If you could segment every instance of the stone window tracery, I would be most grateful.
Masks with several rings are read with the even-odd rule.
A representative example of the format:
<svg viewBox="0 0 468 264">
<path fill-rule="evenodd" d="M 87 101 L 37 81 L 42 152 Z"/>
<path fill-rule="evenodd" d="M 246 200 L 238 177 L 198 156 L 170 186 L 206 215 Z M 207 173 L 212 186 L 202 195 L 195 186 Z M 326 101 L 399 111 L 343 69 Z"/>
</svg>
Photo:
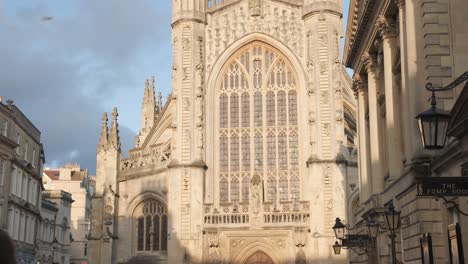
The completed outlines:
<svg viewBox="0 0 468 264">
<path fill-rule="evenodd" d="M 219 198 L 221 203 L 232 202 L 248 202 L 249 197 L 250 177 L 255 172 L 264 177 L 265 199 L 274 203 L 281 201 L 288 201 L 300 195 L 299 189 L 300 181 L 298 170 L 299 158 L 299 145 L 297 133 L 298 115 L 296 77 L 295 72 L 287 59 L 275 49 L 263 43 L 255 42 L 250 44 L 233 56 L 226 64 L 221 80 L 216 99 L 219 106 L 216 115 L 219 119 L 217 134 L 217 139 L 219 151 Z"/>
<path fill-rule="evenodd" d="M 152 252 L 167 251 L 167 226 L 168 222 L 167 215 L 167 208 L 159 201 L 152 199 L 147 199 L 139 205 L 137 207 L 134 214 L 136 233 L 136 250 L 139 252 Z"/>
</svg>

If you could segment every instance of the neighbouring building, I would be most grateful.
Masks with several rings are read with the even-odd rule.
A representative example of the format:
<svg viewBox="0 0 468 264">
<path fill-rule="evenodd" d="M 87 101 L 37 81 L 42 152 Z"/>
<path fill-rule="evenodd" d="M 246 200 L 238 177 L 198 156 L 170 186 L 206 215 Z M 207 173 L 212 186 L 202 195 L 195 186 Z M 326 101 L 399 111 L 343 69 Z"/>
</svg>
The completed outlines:
<svg viewBox="0 0 468 264">
<path fill-rule="evenodd" d="M 455 89 L 436 93 L 438 108 L 453 112 L 449 130 L 450 137 L 446 147 L 438 151 L 423 150 L 416 116 L 430 107 L 431 93 L 425 89 L 427 82 L 442 87 L 448 85 L 468 69 L 468 24 L 466 18 L 466 0 L 389 0 L 375 1 L 351 0 L 344 52 L 344 64 L 354 70 L 353 84 L 358 100 L 359 191 L 348 198 L 352 206 L 350 218 L 346 221 L 359 233 L 363 233 L 367 221 L 376 221 L 385 227 L 383 214 L 388 205 L 393 204 L 401 213 L 401 225 L 396 238 L 396 258 L 403 263 L 422 263 L 422 253 L 420 239 L 431 233 L 434 263 L 462 263 L 455 259 L 455 251 L 468 253 L 468 218 L 455 209 L 454 203 L 458 204 L 463 212 L 468 212 L 466 198 L 448 197 L 449 202 L 431 197 L 417 197 L 416 177 L 467 176 L 468 159 L 467 114 L 467 86 L 461 85 Z M 366 254 L 351 256 L 351 263 L 389 263 L 392 257 L 390 241 L 387 232 L 381 232 Z M 449 245 L 448 229 L 457 224 L 461 227 L 457 239 L 463 243 Z"/>
<path fill-rule="evenodd" d="M 331 228 L 336 216 L 347 217 L 346 197 L 357 191 L 357 167 L 355 145 L 356 102 L 350 80 L 341 64 L 340 43 L 342 27 L 342 0 L 172 0 L 172 92 L 163 105 L 161 94 L 156 99 L 154 77 L 146 82 L 142 108 L 142 128 L 128 157 L 121 152 L 116 108 L 112 114 L 109 132 L 107 113 L 103 117 L 103 124 L 97 151 L 96 189 L 93 198 L 93 212 L 90 237 L 90 263 L 347 263 L 346 256 L 334 256 L 331 245 L 336 241 Z"/>
<path fill-rule="evenodd" d="M 36 249 L 35 245 L 37 228 L 40 222 L 41 187 L 42 167 L 44 160 L 43 150 L 40 138 L 40 132 L 28 118 L 15 106 L 11 100 L 7 100 L 5 105 L 0 99 L 0 228 L 7 230 L 9 234 L 15 243 L 17 259 L 17 263 L 35 263 L 36 259 Z"/>
<path fill-rule="evenodd" d="M 41 207 L 44 208 L 42 226 L 38 232 L 38 236 L 39 240 L 37 244 L 39 249 L 38 260 L 47 263 L 70 264 L 71 254 L 71 235 L 70 230 L 71 208 L 73 201 L 71 194 L 62 190 L 44 190 L 42 194 L 43 202 L 45 206 Z M 52 262 L 49 262 L 51 258 Z"/>
<path fill-rule="evenodd" d="M 81 169 L 80 165 L 76 164 L 68 164 L 63 167 L 56 169 L 44 169 L 43 178 L 43 182 L 45 190 L 62 190 L 71 194 L 74 201 L 71 207 L 70 227 L 71 229 L 71 256 L 70 263 L 80 264 L 88 262 L 88 240 L 87 238 L 89 233 L 91 212 L 91 198 L 92 194 L 91 179 L 86 169 Z"/>
<path fill-rule="evenodd" d="M 58 212 L 58 207 L 56 203 L 46 199 L 42 199 L 41 208 L 41 214 L 42 220 L 40 226 L 38 229 L 37 237 L 36 241 L 37 245 L 37 262 L 41 264 L 45 263 L 49 264 L 53 263 L 54 256 L 58 246 L 58 242 L 55 238 L 55 230 L 56 220 Z"/>
</svg>

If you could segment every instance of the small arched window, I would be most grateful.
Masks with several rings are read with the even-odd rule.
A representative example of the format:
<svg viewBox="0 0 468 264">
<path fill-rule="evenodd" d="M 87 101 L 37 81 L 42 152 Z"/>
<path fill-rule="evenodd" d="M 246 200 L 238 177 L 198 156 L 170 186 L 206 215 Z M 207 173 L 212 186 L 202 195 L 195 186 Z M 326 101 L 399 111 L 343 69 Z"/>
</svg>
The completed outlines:
<svg viewBox="0 0 468 264">
<path fill-rule="evenodd" d="M 62 244 L 66 244 L 67 243 L 66 240 L 68 222 L 66 218 L 63 218 L 62 222 L 61 233 L 61 240 Z"/>
</svg>

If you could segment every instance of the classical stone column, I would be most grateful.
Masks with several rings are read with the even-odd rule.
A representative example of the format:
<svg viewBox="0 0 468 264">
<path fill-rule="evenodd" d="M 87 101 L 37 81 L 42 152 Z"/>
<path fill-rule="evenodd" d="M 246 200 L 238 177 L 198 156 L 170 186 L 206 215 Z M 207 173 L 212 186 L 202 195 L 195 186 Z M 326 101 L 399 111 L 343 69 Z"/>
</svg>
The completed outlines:
<svg viewBox="0 0 468 264">
<path fill-rule="evenodd" d="M 370 178 L 371 174 L 370 165 L 370 155 L 368 147 L 369 133 L 366 122 L 366 111 L 368 103 L 367 83 L 363 81 L 359 75 L 355 75 L 353 79 L 353 88 L 357 94 L 358 100 L 358 124 L 359 164 L 360 188 L 360 199 L 362 203 L 369 199 L 371 192 L 372 183 Z"/>
<path fill-rule="evenodd" d="M 372 190 L 371 194 L 377 194 L 383 191 L 384 184 L 383 155 L 382 144 L 384 144 L 382 137 L 382 133 L 380 133 L 379 119 L 378 86 L 378 80 L 376 75 L 377 59 L 375 54 L 370 54 L 366 52 L 362 57 L 362 59 L 367 71 L 368 92 L 369 114 L 370 154 L 372 177 Z"/>
<path fill-rule="evenodd" d="M 395 0 L 396 3 L 399 9 L 399 30 L 401 71 L 401 111 L 403 144 L 403 148 L 404 158 L 406 160 L 406 164 L 410 164 L 409 158 L 411 157 L 411 151 L 413 148 L 413 140 L 411 140 L 411 127 L 414 121 L 414 117 L 409 114 L 410 108 L 409 94 L 408 83 L 408 67 L 406 63 L 407 58 L 406 37 L 406 30 L 405 26 L 406 20 L 405 13 L 405 0 Z"/>
<path fill-rule="evenodd" d="M 377 20 L 376 26 L 382 36 L 383 42 L 384 63 L 386 115 L 387 139 L 388 161 L 390 177 L 394 179 L 400 177 L 402 172 L 402 162 L 403 152 L 401 126 L 401 117 L 400 108 L 401 102 L 399 93 L 393 71 L 393 67 L 395 63 L 395 58 L 397 46 L 396 36 L 397 36 L 395 21 L 380 15 Z"/>
</svg>

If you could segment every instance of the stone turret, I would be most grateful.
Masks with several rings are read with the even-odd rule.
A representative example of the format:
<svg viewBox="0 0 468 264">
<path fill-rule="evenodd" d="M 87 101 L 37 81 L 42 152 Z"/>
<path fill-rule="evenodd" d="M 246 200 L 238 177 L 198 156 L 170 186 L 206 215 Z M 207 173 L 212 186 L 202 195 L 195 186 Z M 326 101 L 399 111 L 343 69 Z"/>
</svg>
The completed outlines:
<svg viewBox="0 0 468 264">
<path fill-rule="evenodd" d="M 102 118 L 103 123 L 102 124 L 100 137 L 98 147 L 98 152 L 102 151 L 103 150 L 107 147 L 108 141 L 108 119 L 107 114 L 108 113 L 104 112 Z"/>
<path fill-rule="evenodd" d="M 182 20 L 197 20 L 201 22 L 205 21 L 205 12 L 206 4 L 207 0 L 173 0 L 172 3 L 173 17 L 172 15 L 173 20 L 173 24 Z"/>
<path fill-rule="evenodd" d="M 118 195 L 119 189 L 117 184 L 117 180 L 121 158 L 122 158 L 118 124 L 118 113 L 117 108 L 113 108 L 112 119 L 110 132 L 108 134 L 107 120 L 107 114 L 104 112 L 100 139 L 98 145 L 96 169 L 96 186 L 92 202 L 93 209 L 92 214 L 93 223 L 91 228 L 91 232 L 89 237 L 91 241 L 90 252 L 91 259 L 97 263 L 116 263 L 113 258 L 115 254 L 111 254 L 115 243 L 116 225 L 117 219 L 115 213 L 115 209 L 118 202 Z"/>
<path fill-rule="evenodd" d="M 170 170 L 170 180 L 168 184 L 173 191 L 168 192 L 168 201 L 172 202 L 169 208 L 171 216 L 168 229 L 171 230 L 171 239 L 169 240 L 168 263 L 183 263 L 184 258 L 190 256 L 191 262 L 202 263 L 202 250 L 195 250 L 194 245 L 202 245 L 202 239 L 201 232 L 197 231 L 203 224 L 199 214 L 203 209 L 203 182 L 205 170 L 203 164 L 203 139 L 204 123 L 203 98 L 205 70 L 205 37 L 207 0 L 172 0 L 173 5 L 172 36 L 173 47 L 172 98 L 171 116 L 177 125 L 172 125 L 173 135 Z M 182 182 L 192 187 L 188 188 L 182 187 Z M 185 208 L 190 208 L 189 212 Z"/>
<path fill-rule="evenodd" d="M 112 120 L 111 129 L 109 136 L 109 141 L 108 145 L 116 150 L 120 151 L 120 146 L 121 146 L 119 134 L 118 123 L 117 119 L 118 115 L 118 112 L 116 106 L 113 110 L 112 116 Z"/>
<path fill-rule="evenodd" d="M 142 106 L 142 134 L 147 133 L 147 131 L 151 129 L 153 127 L 155 120 L 155 112 L 156 104 L 155 97 L 154 76 L 152 76 L 150 80 L 146 80 L 145 85 L 145 89 Z"/>
</svg>

